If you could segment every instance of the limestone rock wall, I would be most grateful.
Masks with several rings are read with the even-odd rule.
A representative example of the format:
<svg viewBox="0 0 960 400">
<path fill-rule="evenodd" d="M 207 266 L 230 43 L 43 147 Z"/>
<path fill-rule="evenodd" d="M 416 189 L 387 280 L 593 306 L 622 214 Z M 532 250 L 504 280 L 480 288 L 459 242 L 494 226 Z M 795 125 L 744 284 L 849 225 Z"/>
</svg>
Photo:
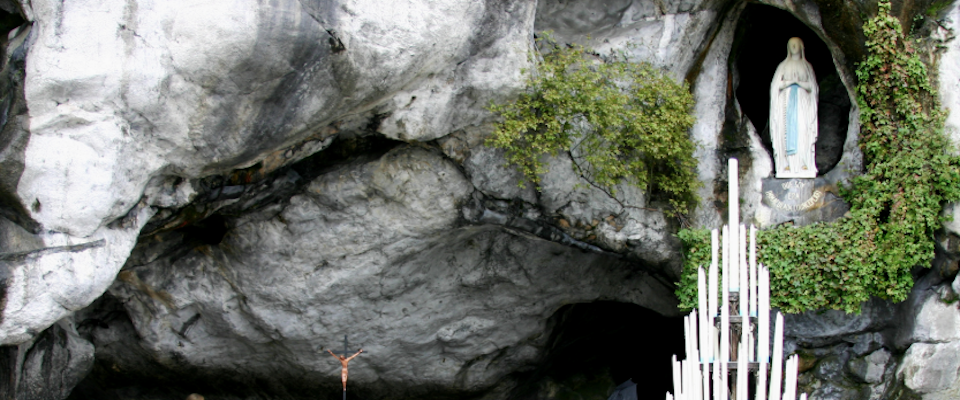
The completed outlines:
<svg viewBox="0 0 960 400">
<path fill-rule="evenodd" d="M 634 303 L 670 317 L 678 313 L 672 291 L 679 274 L 680 248 L 673 234 L 680 226 L 717 227 L 723 218 L 727 156 L 740 157 L 743 219 L 763 220 L 762 181 L 772 168 L 760 134 L 740 109 L 734 86 L 744 78 L 729 61 L 744 1 L 547 0 L 273 1 L 57 1 L 0 2 L 0 9 L 24 19 L 3 43 L 0 106 L 0 336 L 0 379 L 17 384 L 11 397 L 64 399 L 88 370 L 94 378 L 77 387 L 77 397 L 175 398 L 192 386 L 235 397 L 296 398 L 337 387 L 338 368 L 320 351 L 339 344 L 344 334 L 367 351 L 351 379 L 365 397 L 504 398 L 544 356 L 550 317 L 564 305 L 604 300 Z M 643 191 L 624 186 L 613 196 L 590 186 L 572 171 L 568 153 L 551 157 L 540 189 L 518 187 L 520 174 L 503 165 L 503 153 L 483 145 L 494 120 L 485 107 L 521 91 L 534 32 L 552 29 L 559 40 L 590 44 L 601 56 L 623 50 L 631 60 L 650 62 L 693 87 L 702 203 L 688 220 L 669 219 Z M 952 328 L 936 325 L 953 311 L 919 290 L 909 307 L 872 302 L 864 316 L 808 315 L 792 319 L 791 348 L 806 353 L 811 366 L 803 379 L 814 398 L 944 397 L 960 386 L 948 371 L 931 370 L 915 360 L 942 356 L 952 366 Z M 853 63 L 860 58 L 859 17 L 871 13 L 868 5 L 816 1 L 772 2 L 812 28 L 829 48 L 840 81 L 852 97 Z M 839 182 L 860 168 L 855 107 L 831 182 Z M 950 41 L 941 61 L 941 87 L 950 88 L 957 43 Z M 118 381 L 187 383 L 161 391 L 116 386 Z M 947 40 L 958 14 L 953 7 L 939 34 Z M 892 321 L 916 317 L 909 332 Z M 945 106 L 960 107 L 946 89 Z M 918 10 L 897 5 L 910 20 Z"/>
<path fill-rule="evenodd" d="M 87 376 L 94 364 L 94 348 L 93 344 L 79 336 L 72 318 L 64 318 L 31 340 L 20 345 L 0 347 L 0 370 L 3 374 L 0 387 L 0 393 L 5 399 L 28 400 L 60 400 L 68 397 L 78 383 Z"/>
</svg>

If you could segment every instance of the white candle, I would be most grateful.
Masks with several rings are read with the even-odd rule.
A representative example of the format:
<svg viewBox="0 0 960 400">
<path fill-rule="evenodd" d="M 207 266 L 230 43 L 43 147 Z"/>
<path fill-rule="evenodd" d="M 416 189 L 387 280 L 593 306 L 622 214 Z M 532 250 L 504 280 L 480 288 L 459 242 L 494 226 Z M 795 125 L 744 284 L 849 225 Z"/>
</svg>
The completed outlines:
<svg viewBox="0 0 960 400">
<path fill-rule="evenodd" d="M 769 270 L 761 264 L 758 266 L 759 286 L 758 322 L 757 355 L 759 361 L 763 363 L 769 363 L 769 355 L 770 351 L 769 338 L 769 312 L 770 308 L 769 301 Z"/>
<path fill-rule="evenodd" d="M 680 368 L 681 366 L 677 359 L 676 355 L 673 355 L 671 361 L 673 368 L 673 391 L 675 396 L 678 400 L 682 398 L 681 373 Z"/>
<path fill-rule="evenodd" d="M 693 310 L 686 320 L 688 325 L 690 350 L 684 362 L 684 373 L 682 380 L 684 385 L 684 397 L 688 400 L 696 400 L 696 385 L 699 380 L 694 374 L 693 367 L 697 363 L 696 328 L 695 324 L 696 316 L 696 310 Z"/>
<path fill-rule="evenodd" d="M 753 361 L 751 355 L 752 351 L 752 338 L 751 319 L 746 315 L 742 316 L 741 342 L 744 347 L 744 351 L 743 353 L 747 362 Z M 741 294 L 746 293 L 746 291 L 742 291 Z"/>
<path fill-rule="evenodd" d="M 758 378 L 756 384 L 756 391 L 755 400 L 766 400 L 766 391 L 767 369 L 767 363 L 761 360 L 759 365 L 758 374 Z"/>
<path fill-rule="evenodd" d="M 673 398 L 671 394 L 669 393 L 671 392 L 667 392 L 666 394 L 666 398 L 664 399 L 669 400 L 673 400 Z"/>
<path fill-rule="evenodd" d="M 721 362 L 721 386 L 720 391 L 721 395 L 719 399 L 722 400 L 729 400 L 729 385 L 728 366 L 727 362 Z"/>
<path fill-rule="evenodd" d="M 716 341 L 712 327 L 714 326 L 714 321 L 718 314 L 718 270 L 719 232 L 716 228 L 711 231 L 711 263 L 709 268 L 708 277 L 707 303 L 708 309 L 704 314 L 705 320 L 708 326 L 707 331 L 709 336 L 706 359 L 710 362 L 714 362 L 714 357 Z"/>
<path fill-rule="evenodd" d="M 702 363 L 702 400 L 711 400 L 710 393 L 710 384 L 709 380 L 710 374 L 710 364 L 706 363 Z"/>
<path fill-rule="evenodd" d="M 683 317 L 684 339 L 684 353 L 685 359 L 690 359 L 692 356 L 691 337 L 689 321 L 691 315 L 689 314 Z"/>
<path fill-rule="evenodd" d="M 689 366 L 691 373 L 691 381 L 690 383 L 693 389 L 689 400 L 698 400 L 702 397 L 700 384 L 702 380 L 699 367 L 701 358 L 700 353 L 701 350 L 698 344 L 697 337 L 695 336 L 693 343 L 695 347 L 694 350 L 694 356 L 690 359 Z M 697 310 L 693 310 L 693 314 L 690 321 L 691 325 L 691 332 L 696 336 L 698 331 L 698 315 Z"/>
<path fill-rule="evenodd" d="M 721 266 L 720 275 L 726 276 L 730 274 L 731 265 L 730 260 L 730 255 L 731 239 L 729 226 L 725 225 L 722 228 L 721 243 L 722 241 Z M 728 280 L 728 286 L 729 284 L 729 277 Z"/>
<path fill-rule="evenodd" d="M 713 358 L 714 362 L 720 361 L 720 354 L 719 343 L 720 335 L 719 330 L 716 326 L 712 326 L 711 329 L 713 334 L 712 339 L 713 337 L 713 353 L 714 351 Z"/>
<path fill-rule="evenodd" d="M 781 400 L 781 374 L 783 366 L 782 362 L 783 344 L 783 316 L 778 311 L 776 318 L 775 326 L 774 345 L 772 357 L 772 366 L 770 386 L 769 396 L 769 400 Z"/>
<path fill-rule="evenodd" d="M 787 361 L 787 365 L 785 373 L 785 386 L 783 400 L 796 400 L 796 391 L 798 367 L 798 356 L 793 354 Z"/>
<path fill-rule="evenodd" d="M 749 252 L 750 289 L 750 316 L 757 316 L 758 310 L 758 276 L 756 254 L 756 238 L 757 232 L 755 226 L 751 224 L 750 229 Z"/>
<path fill-rule="evenodd" d="M 736 240 L 739 236 L 739 197 L 738 174 L 738 161 L 734 158 L 729 158 L 728 163 L 728 226 L 730 233 L 730 265 L 736 268 L 739 257 L 739 247 Z M 739 291 L 740 286 L 739 277 L 735 275 L 731 277 L 730 285 L 731 291 Z"/>
<path fill-rule="evenodd" d="M 699 351 L 697 329 L 697 323 L 698 313 L 696 309 L 693 309 L 688 319 L 689 328 L 691 348 L 692 352 L 690 354 L 687 358 L 691 363 L 695 363 L 699 362 Z"/>
<path fill-rule="evenodd" d="M 746 394 L 747 390 L 747 382 L 748 373 L 746 351 L 747 344 L 745 339 L 746 335 L 745 331 L 741 331 L 741 335 L 738 348 L 738 360 L 737 362 L 738 370 L 736 386 L 737 390 L 737 396 L 738 400 L 747 400 Z"/>
<path fill-rule="evenodd" d="M 695 393 L 691 400 L 701 400 L 703 395 L 702 381 L 703 378 L 701 373 L 700 366 L 701 364 L 695 362 L 690 366 L 694 373 L 694 379 L 693 383 L 695 388 Z"/>
<path fill-rule="evenodd" d="M 711 319 L 710 324 L 713 324 L 712 318 L 718 316 L 718 300 L 717 296 L 718 290 L 718 267 L 719 233 L 717 229 L 713 229 L 711 232 L 712 256 L 712 261 L 710 267 L 708 281 L 708 301 L 709 313 L 707 314 Z"/>
<path fill-rule="evenodd" d="M 698 332 L 700 352 L 700 363 L 705 362 L 708 357 L 708 351 L 707 336 L 705 329 L 707 325 L 706 320 L 708 314 L 707 295 L 705 271 L 702 267 L 698 269 L 698 300 L 700 312 L 698 322 L 699 327 Z"/>
<path fill-rule="evenodd" d="M 729 279 L 730 273 L 724 273 L 722 276 L 722 287 L 721 296 L 722 298 L 720 314 L 721 313 L 720 340 L 720 351 L 718 361 L 725 363 L 730 360 L 729 353 Z"/>
<path fill-rule="evenodd" d="M 721 394 L 722 380 L 720 370 L 720 363 L 716 361 L 713 365 L 713 400 L 721 400 Z"/>
<path fill-rule="evenodd" d="M 750 284 L 748 278 L 748 268 L 746 258 L 747 233 L 744 225 L 740 225 L 738 230 L 739 234 L 739 238 L 738 242 L 740 248 L 739 257 L 737 261 L 739 278 L 742 290 L 740 291 L 739 306 L 738 311 L 740 316 L 747 317 L 749 312 L 749 291 Z"/>
<path fill-rule="evenodd" d="M 687 360 L 680 361 L 681 379 L 681 394 L 680 396 L 681 400 L 689 400 L 690 392 L 689 387 L 688 364 Z"/>
</svg>

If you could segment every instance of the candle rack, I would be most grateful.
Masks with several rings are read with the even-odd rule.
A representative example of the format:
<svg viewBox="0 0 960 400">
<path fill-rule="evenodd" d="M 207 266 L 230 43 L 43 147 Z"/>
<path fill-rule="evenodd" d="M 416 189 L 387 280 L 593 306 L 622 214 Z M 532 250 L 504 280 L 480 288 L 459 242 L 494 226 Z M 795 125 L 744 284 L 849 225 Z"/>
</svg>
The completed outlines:
<svg viewBox="0 0 960 400">
<path fill-rule="evenodd" d="M 698 269 L 698 307 L 684 318 L 685 360 L 672 359 L 674 392 L 666 394 L 666 400 L 797 400 L 798 357 L 794 355 L 783 361 L 783 316 L 777 311 L 771 353 L 770 331 L 769 270 L 756 260 L 756 227 L 741 225 L 739 219 L 738 163 L 736 159 L 730 159 L 728 165 L 728 224 L 711 232 L 711 263 L 706 271 L 702 265 Z M 799 400 L 806 400 L 806 394 L 801 394 Z"/>
</svg>

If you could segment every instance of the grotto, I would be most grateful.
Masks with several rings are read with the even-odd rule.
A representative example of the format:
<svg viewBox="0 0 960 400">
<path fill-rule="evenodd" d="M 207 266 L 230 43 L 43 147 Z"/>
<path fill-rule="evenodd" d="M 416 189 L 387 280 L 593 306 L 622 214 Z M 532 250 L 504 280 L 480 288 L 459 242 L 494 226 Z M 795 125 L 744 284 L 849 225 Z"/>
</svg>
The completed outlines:
<svg viewBox="0 0 960 400">
<path fill-rule="evenodd" d="M 683 356 L 684 287 L 692 254 L 681 232 L 721 227 L 732 202 L 744 221 L 766 231 L 835 223 L 850 210 L 837 189 L 865 174 L 870 161 L 862 151 L 857 69 L 869 54 L 864 24 L 879 14 L 884 2 L 697 0 L 290 0 L 258 1 L 140 0 L 0 0 L 0 67 L 0 400 L 107 399 L 175 400 L 198 394 L 207 399 L 340 399 L 340 365 L 325 352 L 348 340 L 365 351 L 349 364 L 349 399 L 604 400 L 622 379 L 633 377 L 643 398 L 662 398 L 672 388 L 670 355 Z M 506 118 L 491 110 L 535 92 L 532 82 L 545 59 L 537 38 L 552 37 L 558 50 L 586 46 L 581 65 L 644 64 L 682 88 L 691 122 L 683 129 L 694 196 L 688 212 L 678 213 L 655 191 L 629 184 L 599 185 L 576 163 L 586 156 L 571 147 L 536 157 L 542 164 L 535 183 L 507 161 L 509 151 L 490 140 Z M 784 352 L 800 358 L 798 389 L 812 399 L 960 399 L 959 218 L 956 202 L 944 201 L 928 257 L 901 277 L 914 283 L 902 302 L 870 297 L 854 313 L 818 308 L 786 315 Z M 802 37 L 820 89 L 815 185 L 836 205 L 792 215 L 763 200 L 773 174 L 773 143 L 767 126 L 770 80 L 792 36 Z M 954 39 L 960 6 L 951 0 L 894 1 L 891 11 L 927 67 L 943 113 L 943 133 L 951 144 L 960 138 L 960 41 Z M 728 192 L 730 157 L 738 159 L 739 194 Z"/>
</svg>

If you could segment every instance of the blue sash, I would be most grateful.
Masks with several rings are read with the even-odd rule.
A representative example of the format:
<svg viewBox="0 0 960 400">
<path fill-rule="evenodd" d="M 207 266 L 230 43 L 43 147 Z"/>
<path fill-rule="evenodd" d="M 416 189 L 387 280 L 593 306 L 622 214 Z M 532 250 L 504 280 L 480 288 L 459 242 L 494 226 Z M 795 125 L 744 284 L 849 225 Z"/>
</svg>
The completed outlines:
<svg viewBox="0 0 960 400">
<path fill-rule="evenodd" d="M 799 87 L 797 84 L 792 84 L 789 88 L 790 90 L 786 113 L 786 155 L 794 155 L 797 153 L 798 141 L 798 97 L 797 91 Z"/>
</svg>

